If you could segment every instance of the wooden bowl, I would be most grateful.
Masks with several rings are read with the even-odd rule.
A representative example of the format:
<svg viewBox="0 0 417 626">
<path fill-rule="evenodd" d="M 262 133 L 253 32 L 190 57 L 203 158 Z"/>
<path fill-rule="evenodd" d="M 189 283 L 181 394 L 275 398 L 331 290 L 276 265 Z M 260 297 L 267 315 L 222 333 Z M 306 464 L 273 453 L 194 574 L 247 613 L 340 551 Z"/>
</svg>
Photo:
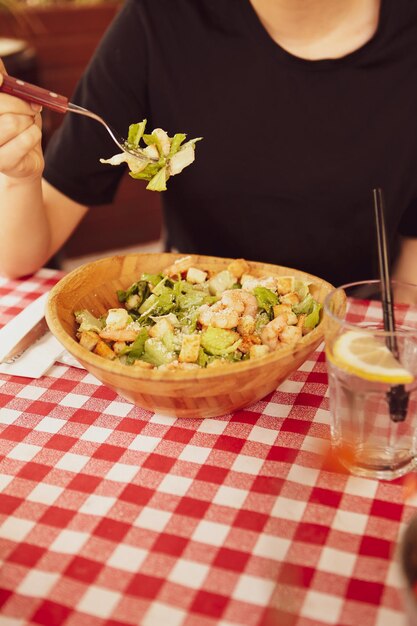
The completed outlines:
<svg viewBox="0 0 417 626">
<path fill-rule="evenodd" d="M 51 331 L 69 353 L 97 378 L 124 398 L 145 409 L 177 417 L 203 418 L 224 415 L 255 402 L 274 390 L 285 379 L 302 364 L 321 342 L 324 334 L 323 321 L 295 346 L 281 349 L 262 357 L 217 368 L 201 369 L 186 371 L 164 371 L 139 369 L 108 360 L 88 351 L 77 342 L 74 311 L 86 308 L 98 317 L 111 308 L 120 306 L 115 291 L 119 289 L 125 290 L 144 273 L 157 273 L 185 255 L 163 253 L 158 254 L 132 254 L 105 258 L 79 267 L 66 276 L 51 290 L 46 309 L 46 319 Z M 249 261 L 253 275 L 290 275 L 311 281 L 312 294 L 321 304 L 333 286 L 319 278 L 294 269 Z M 195 266 L 218 272 L 226 268 L 232 259 L 205 256 L 191 255 Z"/>
</svg>

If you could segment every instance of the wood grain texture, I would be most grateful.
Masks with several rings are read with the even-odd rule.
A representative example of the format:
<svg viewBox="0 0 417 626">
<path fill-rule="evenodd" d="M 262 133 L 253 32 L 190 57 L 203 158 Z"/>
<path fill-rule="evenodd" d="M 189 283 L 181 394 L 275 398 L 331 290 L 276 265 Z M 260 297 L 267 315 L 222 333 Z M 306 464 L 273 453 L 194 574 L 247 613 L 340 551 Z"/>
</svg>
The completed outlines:
<svg viewBox="0 0 417 626">
<path fill-rule="evenodd" d="M 109 257 L 79 267 L 62 279 L 51 291 L 46 310 L 46 318 L 51 331 L 73 357 L 102 382 L 128 400 L 142 408 L 177 417 L 202 418 L 224 415 L 255 402 L 271 392 L 306 360 L 321 342 L 324 334 L 324 320 L 295 346 L 282 348 L 261 358 L 228 365 L 221 368 L 163 372 L 156 370 L 144 370 L 107 360 L 92 353 L 80 346 L 76 339 L 76 324 L 73 311 L 86 308 L 96 315 L 101 315 L 111 308 L 120 306 L 116 293 L 117 289 L 127 289 L 144 272 L 157 273 L 185 255 L 162 253 L 158 254 L 133 254 Z M 251 273 L 258 276 L 273 275 L 292 275 L 312 282 L 311 290 L 315 298 L 321 303 L 333 287 L 319 278 L 295 269 L 250 261 Z M 191 255 L 194 266 L 217 272 L 225 269 L 231 260 L 214 257 Z"/>
</svg>

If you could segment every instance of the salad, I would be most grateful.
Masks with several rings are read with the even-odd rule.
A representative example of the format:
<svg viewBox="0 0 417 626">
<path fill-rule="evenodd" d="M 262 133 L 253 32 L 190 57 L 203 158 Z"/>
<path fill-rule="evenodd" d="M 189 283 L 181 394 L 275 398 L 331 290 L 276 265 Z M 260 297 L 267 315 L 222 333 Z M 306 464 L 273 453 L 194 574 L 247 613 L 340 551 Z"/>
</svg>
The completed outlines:
<svg viewBox="0 0 417 626">
<path fill-rule="evenodd" d="M 142 122 L 130 125 L 126 145 L 134 149 L 140 148 L 144 156 L 148 156 L 149 160 L 137 158 L 128 152 L 124 152 L 115 155 L 109 159 L 100 159 L 100 162 L 116 166 L 124 163 L 128 164 L 130 177 L 148 181 L 147 189 L 160 192 L 166 190 L 166 183 L 170 176 L 177 175 L 195 160 L 195 144 L 203 138 L 199 137 L 185 142 L 186 134 L 177 132 L 171 139 L 166 132 L 160 128 L 154 129 L 151 134 L 145 134 L 147 119 Z M 145 145 L 144 149 L 140 144 L 141 140 Z"/>
<path fill-rule="evenodd" d="M 77 325 L 77 339 L 83 347 L 105 358 L 118 361 L 127 365 L 149 369 L 156 368 L 170 370 L 214 367 L 260 357 L 283 347 L 296 344 L 304 335 L 312 331 L 320 321 L 321 304 L 312 297 L 309 282 L 290 276 L 256 276 L 250 273 L 250 264 L 243 259 L 234 260 L 224 269 L 216 273 L 193 266 L 191 257 L 183 257 L 160 273 L 143 275 L 126 290 L 117 291 L 120 307 L 109 309 L 102 317 L 95 317 L 89 310 L 78 310 L 74 313 Z"/>
</svg>

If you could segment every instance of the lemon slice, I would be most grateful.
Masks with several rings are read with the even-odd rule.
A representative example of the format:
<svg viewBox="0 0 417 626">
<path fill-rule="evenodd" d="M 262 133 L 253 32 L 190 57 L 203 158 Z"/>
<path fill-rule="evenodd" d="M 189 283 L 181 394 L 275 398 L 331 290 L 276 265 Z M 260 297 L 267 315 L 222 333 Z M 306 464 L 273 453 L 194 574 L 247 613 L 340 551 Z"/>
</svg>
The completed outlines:
<svg viewBox="0 0 417 626">
<path fill-rule="evenodd" d="M 327 352 L 327 357 L 338 367 L 348 372 L 367 380 L 395 384 L 404 384 L 411 383 L 414 379 L 414 375 L 401 365 L 384 343 L 380 342 L 374 337 L 365 333 L 354 331 L 348 331 L 336 339 L 333 348 L 333 353 Z"/>
</svg>

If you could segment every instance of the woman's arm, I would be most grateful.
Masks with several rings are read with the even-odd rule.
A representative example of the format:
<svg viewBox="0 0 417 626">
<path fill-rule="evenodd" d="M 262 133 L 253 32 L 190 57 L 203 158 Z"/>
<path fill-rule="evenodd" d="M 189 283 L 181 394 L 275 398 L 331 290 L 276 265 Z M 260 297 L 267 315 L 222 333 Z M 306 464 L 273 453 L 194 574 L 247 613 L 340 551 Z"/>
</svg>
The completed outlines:
<svg viewBox="0 0 417 626">
<path fill-rule="evenodd" d="M 401 237 L 400 244 L 400 249 L 398 257 L 394 267 L 393 276 L 394 279 L 404 282 L 412 283 L 417 285 L 417 238 L 405 237 Z"/>
<path fill-rule="evenodd" d="M 0 174 L 0 273 L 11 278 L 16 278 L 33 273 L 41 267 L 62 247 L 86 213 L 87 208 L 72 201 L 41 178 L 13 181 Z"/>
<path fill-rule="evenodd" d="M 44 163 L 41 145 L 41 123 L 39 107 L 33 106 L 19 99 L 0 92 L 0 273 L 13 278 L 32 273 L 38 269 L 63 245 L 87 210 L 85 207 L 74 202 L 42 180 Z M 5 69 L 0 60 L 0 85 Z"/>
</svg>

